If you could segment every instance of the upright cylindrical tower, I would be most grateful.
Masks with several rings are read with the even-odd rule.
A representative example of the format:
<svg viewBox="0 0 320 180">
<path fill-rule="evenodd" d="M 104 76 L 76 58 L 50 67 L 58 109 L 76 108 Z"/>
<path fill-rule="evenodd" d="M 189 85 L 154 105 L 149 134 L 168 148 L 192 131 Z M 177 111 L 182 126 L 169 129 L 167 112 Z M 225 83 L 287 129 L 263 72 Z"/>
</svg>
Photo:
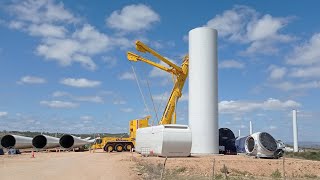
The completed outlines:
<svg viewBox="0 0 320 180">
<path fill-rule="evenodd" d="M 192 133 L 192 143 L 191 154 L 219 154 L 218 106 L 218 86 L 217 53 L 217 30 L 206 27 L 194 28 L 189 33 L 189 123 Z"/>
<path fill-rule="evenodd" d="M 298 152 L 298 135 L 297 120 L 297 110 L 293 110 L 292 112 L 293 120 L 293 146 L 294 152 Z"/>
<path fill-rule="evenodd" d="M 253 134 L 252 125 L 252 123 L 251 120 L 249 126 L 250 124 L 250 132 L 249 130 L 250 135 Z"/>
</svg>

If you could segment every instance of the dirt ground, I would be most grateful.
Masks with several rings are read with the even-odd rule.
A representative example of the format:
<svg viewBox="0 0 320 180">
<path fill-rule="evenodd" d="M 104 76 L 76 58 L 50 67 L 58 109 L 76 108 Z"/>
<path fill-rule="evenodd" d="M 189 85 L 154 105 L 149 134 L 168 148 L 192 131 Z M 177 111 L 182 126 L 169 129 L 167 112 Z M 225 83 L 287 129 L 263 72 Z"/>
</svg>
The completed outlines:
<svg viewBox="0 0 320 180">
<path fill-rule="evenodd" d="M 125 160 L 128 154 L 124 153 L 107 153 L 96 151 L 95 153 L 85 152 L 62 152 L 58 153 L 54 152 L 47 153 L 43 152 L 39 153 L 35 153 L 35 158 L 31 158 L 31 153 L 23 153 L 20 155 L 6 155 L 0 156 L 0 180 L 33 180 L 37 179 L 42 180 L 72 179 L 82 180 L 93 179 L 91 180 L 120 179 L 138 179 L 137 174 L 131 167 L 135 166 L 133 162 Z"/>
<path fill-rule="evenodd" d="M 0 156 L 0 180 L 15 179 L 21 179 L 25 180 L 34 179 L 44 179 L 48 180 L 53 179 L 75 179 L 79 180 L 86 179 L 141 179 L 145 176 L 138 170 L 142 163 L 143 165 L 153 164 L 160 168 L 155 170 L 160 171 L 165 158 L 157 157 L 142 157 L 138 154 L 125 152 L 119 153 L 105 153 L 101 151 L 96 151 L 95 153 L 85 152 L 63 152 L 59 153 L 53 152 L 47 153 L 43 152 L 39 153 L 35 153 L 35 158 L 31 158 L 31 153 L 24 153 L 20 155 L 6 155 Z M 216 156 L 203 156 L 183 158 L 168 158 L 166 164 L 166 170 L 179 169 L 179 173 L 184 176 L 194 175 L 198 175 L 210 177 L 212 175 L 213 161 L 215 161 L 215 174 L 221 174 L 221 170 L 224 164 L 226 166 L 230 175 L 247 176 L 270 177 L 278 168 L 282 175 L 283 159 L 276 160 L 272 159 L 256 159 L 242 155 L 232 156 L 226 156 L 218 155 Z M 320 177 L 320 161 L 314 161 L 286 158 L 285 161 L 286 177 L 312 177 Z"/>
<path fill-rule="evenodd" d="M 283 159 L 258 159 L 244 155 L 218 155 L 214 156 L 201 156 L 185 158 L 168 158 L 166 164 L 166 169 L 176 170 L 182 175 L 188 176 L 189 175 L 198 175 L 206 177 L 212 176 L 213 172 L 213 167 L 214 165 L 215 175 L 222 174 L 222 170 L 225 165 L 230 176 L 255 177 L 266 178 L 270 178 L 274 177 L 273 173 L 278 170 L 278 171 L 282 177 L 283 173 Z M 286 177 L 289 179 L 296 178 L 301 179 L 305 179 L 309 178 L 314 179 L 320 179 L 320 161 L 314 161 L 298 159 L 289 158 L 285 158 L 285 167 Z M 142 158 L 135 154 L 136 158 L 135 158 L 138 163 L 143 164 L 150 163 L 155 165 L 164 164 L 164 158 L 154 157 L 146 157 Z"/>
</svg>

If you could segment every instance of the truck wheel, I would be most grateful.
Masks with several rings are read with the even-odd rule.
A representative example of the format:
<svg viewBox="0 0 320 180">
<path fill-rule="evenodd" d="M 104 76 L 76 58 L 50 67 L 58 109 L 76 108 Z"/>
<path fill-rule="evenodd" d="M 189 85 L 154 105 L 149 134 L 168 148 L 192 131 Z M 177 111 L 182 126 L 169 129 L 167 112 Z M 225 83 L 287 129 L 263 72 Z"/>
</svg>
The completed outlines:
<svg viewBox="0 0 320 180">
<path fill-rule="evenodd" d="M 105 146 L 104 150 L 107 152 L 112 152 L 114 149 L 112 145 L 108 145 L 106 146 Z"/>
<path fill-rule="evenodd" d="M 115 147 L 115 150 L 118 152 L 122 152 L 123 150 L 123 146 L 121 144 L 117 144 Z"/>
<path fill-rule="evenodd" d="M 132 145 L 130 144 L 126 144 L 125 148 L 127 152 L 128 151 L 131 151 L 132 147 Z"/>
</svg>

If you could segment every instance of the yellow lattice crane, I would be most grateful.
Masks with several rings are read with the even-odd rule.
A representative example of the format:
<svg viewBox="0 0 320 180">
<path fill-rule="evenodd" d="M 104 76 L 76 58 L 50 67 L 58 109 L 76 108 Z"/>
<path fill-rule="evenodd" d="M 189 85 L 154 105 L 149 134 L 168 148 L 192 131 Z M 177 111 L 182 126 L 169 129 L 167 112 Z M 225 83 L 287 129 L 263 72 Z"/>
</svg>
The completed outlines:
<svg viewBox="0 0 320 180">
<path fill-rule="evenodd" d="M 184 86 L 188 73 L 189 60 L 188 55 L 185 56 L 183 61 L 181 67 L 175 64 L 164 57 L 146 45 L 139 41 L 136 41 L 136 48 L 139 52 L 146 53 L 150 53 L 161 61 L 167 64 L 170 67 L 166 67 L 158 63 L 156 63 L 150 60 L 128 51 L 127 56 L 128 60 L 136 62 L 141 61 L 151 65 L 169 73 L 173 75 L 174 82 L 174 86 L 172 90 L 171 94 L 168 100 L 167 104 L 160 121 L 159 124 L 176 124 L 176 110 L 175 112 L 177 102 L 178 100 L 182 95 L 182 90 Z"/>
</svg>

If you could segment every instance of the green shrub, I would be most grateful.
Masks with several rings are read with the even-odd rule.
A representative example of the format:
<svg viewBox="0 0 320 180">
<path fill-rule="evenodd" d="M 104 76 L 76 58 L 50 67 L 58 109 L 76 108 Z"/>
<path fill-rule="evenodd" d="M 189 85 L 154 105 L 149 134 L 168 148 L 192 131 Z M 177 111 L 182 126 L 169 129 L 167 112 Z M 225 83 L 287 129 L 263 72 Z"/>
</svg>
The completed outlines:
<svg viewBox="0 0 320 180">
<path fill-rule="evenodd" d="M 271 177 L 274 179 L 278 179 L 282 177 L 281 172 L 278 170 L 280 169 L 276 169 L 273 173 L 272 171 Z"/>
</svg>

